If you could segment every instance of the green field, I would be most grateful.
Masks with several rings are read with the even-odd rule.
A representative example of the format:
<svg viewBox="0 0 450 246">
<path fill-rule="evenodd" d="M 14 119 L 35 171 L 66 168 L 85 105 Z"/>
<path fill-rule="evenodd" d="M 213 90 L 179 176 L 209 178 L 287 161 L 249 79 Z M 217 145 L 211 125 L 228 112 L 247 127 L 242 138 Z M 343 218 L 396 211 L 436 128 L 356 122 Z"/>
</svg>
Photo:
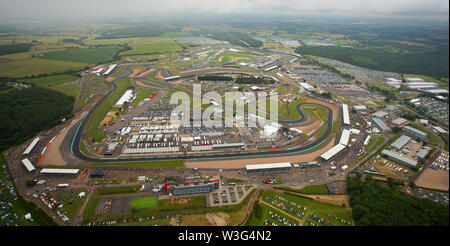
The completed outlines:
<svg viewBox="0 0 450 246">
<path fill-rule="evenodd" d="M 147 197 L 138 197 L 132 198 L 130 205 L 130 208 L 131 210 L 136 209 L 140 210 L 141 209 L 147 209 L 156 208 L 157 206 L 157 198 L 154 196 L 151 196 Z"/>
<path fill-rule="evenodd" d="M 288 187 L 280 187 L 280 189 L 301 193 L 308 194 L 328 194 L 328 191 L 325 185 L 310 185 L 306 186 L 301 189 L 296 189 Z"/>
<path fill-rule="evenodd" d="M 47 60 L 49 59 L 32 58 L 32 59 L 21 60 L 1 63 L 0 70 L 0 76 L 5 77 L 22 78 L 28 76 L 44 74 L 48 73 L 61 72 L 65 72 L 69 70 L 76 70 L 83 69 L 88 63 L 73 62 L 67 61 Z"/>
<path fill-rule="evenodd" d="M 103 127 L 99 125 L 103 119 L 111 108 L 123 94 L 127 89 L 131 85 L 128 79 L 121 79 L 116 82 L 116 90 L 100 105 L 91 119 L 89 123 L 89 127 L 87 131 L 87 135 L 89 139 L 93 137 L 96 142 L 102 141 L 105 137 L 102 131 Z"/>
<path fill-rule="evenodd" d="M 130 50 L 124 51 L 120 53 L 121 56 L 132 55 L 139 55 L 157 53 L 181 51 L 183 49 L 171 38 L 163 38 L 165 37 L 155 38 L 146 37 L 144 38 L 130 38 L 108 39 L 101 39 L 91 40 L 85 43 L 90 44 L 100 44 L 104 45 L 121 44 L 126 44 L 132 49 Z"/>
<path fill-rule="evenodd" d="M 60 51 L 56 51 L 47 53 L 44 53 L 41 57 L 45 59 L 63 61 L 84 63 L 91 64 L 96 64 L 106 62 L 112 60 L 114 55 L 123 48 L 116 46 L 100 46 L 102 47 L 88 48 L 83 48 L 69 49 Z"/>
<path fill-rule="evenodd" d="M 75 80 L 79 79 L 79 77 L 67 74 L 63 74 L 61 75 L 49 76 L 37 78 L 29 79 L 24 80 L 24 81 L 28 81 L 32 83 L 37 86 L 44 87 L 49 87 L 58 85 Z"/>
<path fill-rule="evenodd" d="M 307 112 L 317 119 L 324 122 L 325 121 L 327 120 L 328 115 L 328 111 L 324 108 L 319 106 L 313 105 L 306 105 L 301 108 L 306 112 Z"/>
<path fill-rule="evenodd" d="M 107 195 L 122 194 L 137 193 L 139 189 L 139 186 L 121 186 L 117 187 L 101 187 L 97 189 L 97 194 L 100 195 Z"/>
<path fill-rule="evenodd" d="M 136 98 L 131 104 L 132 107 L 136 106 L 145 99 L 152 95 L 152 94 L 157 92 L 157 90 L 142 88 L 140 90 L 139 88 L 139 93 Z"/>
<path fill-rule="evenodd" d="M 336 225 L 347 225 L 327 215 L 327 213 L 334 216 L 344 219 L 351 222 L 351 211 L 344 207 L 318 201 L 310 198 L 288 194 L 271 191 L 264 191 L 261 195 L 262 199 L 267 196 L 276 199 L 275 196 L 278 195 L 283 197 L 287 199 L 292 202 L 294 202 L 301 206 L 306 207 L 307 209 L 303 218 L 303 219 L 308 220 L 312 220 L 308 217 L 312 213 L 328 220 L 332 223 Z"/>
</svg>

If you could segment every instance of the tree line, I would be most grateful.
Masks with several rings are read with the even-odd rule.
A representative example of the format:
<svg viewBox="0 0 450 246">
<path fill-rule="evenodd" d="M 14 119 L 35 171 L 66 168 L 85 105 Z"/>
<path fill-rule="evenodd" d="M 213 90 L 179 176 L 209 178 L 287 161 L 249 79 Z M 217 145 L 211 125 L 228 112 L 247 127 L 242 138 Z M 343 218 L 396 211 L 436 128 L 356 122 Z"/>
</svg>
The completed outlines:
<svg viewBox="0 0 450 246">
<path fill-rule="evenodd" d="M 449 226 L 449 212 L 448 207 L 437 203 L 427 199 L 422 199 L 405 194 L 400 191 L 400 187 L 398 183 L 390 179 L 385 186 L 378 184 L 376 180 L 372 179 L 372 176 L 366 176 L 365 180 L 361 180 L 361 175 L 354 177 L 349 177 L 347 181 L 347 190 L 350 195 L 350 204 L 352 208 L 352 216 L 358 226 Z"/>
<path fill-rule="evenodd" d="M 5 93 L 0 94 L 0 115 L 2 115 L 2 119 L 0 122 L 0 151 L 22 142 L 26 140 L 42 130 L 50 128 L 60 123 L 63 118 L 70 118 L 72 115 L 72 111 L 74 103 L 74 98 L 53 90 L 37 87 L 22 89 L 13 89 Z"/>
</svg>

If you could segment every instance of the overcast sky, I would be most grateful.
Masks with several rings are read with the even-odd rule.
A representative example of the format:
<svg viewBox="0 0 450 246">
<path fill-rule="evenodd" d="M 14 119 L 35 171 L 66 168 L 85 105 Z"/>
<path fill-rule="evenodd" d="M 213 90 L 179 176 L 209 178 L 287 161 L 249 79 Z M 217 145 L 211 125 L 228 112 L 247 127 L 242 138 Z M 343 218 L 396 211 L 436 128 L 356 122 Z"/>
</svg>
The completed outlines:
<svg viewBox="0 0 450 246">
<path fill-rule="evenodd" d="M 268 13 L 275 14 L 303 15 L 352 16 L 391 17 L 395 16 L 402 17 L 416 16 L 422 18 L 437 18 L 448 19 L 449 11 L 449 0 L 443 0 L 166 0 L 162 1 L 154 0 L 0 0 L 0 16 L 1 20 L 27 18 L 25 19 L 43 20 L 68 18 L 73 19 L 99 18 L 145 16 L 151 17 L 157 15 L 169 16 L 174 14 L 179 15 L 184 13 L 193 14 L 209 13 L 214 14 L 237 14 L 241 13 L 260 14 Z"/>
</svg>

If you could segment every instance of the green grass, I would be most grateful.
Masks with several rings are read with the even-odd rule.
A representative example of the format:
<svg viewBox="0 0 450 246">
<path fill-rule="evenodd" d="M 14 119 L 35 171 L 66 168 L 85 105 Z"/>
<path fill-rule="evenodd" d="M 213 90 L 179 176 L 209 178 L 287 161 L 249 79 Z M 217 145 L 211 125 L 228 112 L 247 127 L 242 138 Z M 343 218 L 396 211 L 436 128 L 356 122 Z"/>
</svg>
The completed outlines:
<svg viewBox="0 0 450 246">
<path fill-rule="evenodd" d="M 291 191 L 299 193 L 310 194 L 328 194 L 328 191 L 325 185 L 309 185 L 307 186 L 306 186 L 301 189 L 296 189 L 288 187 L 279 187 L 279 189 L 288 190 L 286 191 Z"/>
<path fill-rule="evenodd" d="M 297 204 L 307 208 L 306 212 L 303 218 L 307 219 L 311 213 L 326 219 L 332 223 L 336 225 L 347 225 L 326 215 L 328 213 L 351 222 L 351 212 L 344 207 L 343 206 L 339 206 L 332 204 L 320 202 L 316 200 L 310 198 L 272 191 L 264 191 L 261 195 L 261 197 L 269 196 L 275 199 L 275 196 L 278 195 L 284 197 L 290 201 L 297 203 Z"/>
<path fill-rule="evenodd" d="M 136 98 L 132 103 L 131 106 L 136 106 L 145 99 L 152 95 L 153 93 L 157 92 L 157 90 L 151 89 L 141 88 L 139 91 L 139 93 Z"/>
<path fill-rule="evenodd" d="M 37 78 L 22 80 L 25 81 L 30 82 L 37 86 L 44 87 L 49 87 L 58 85 L 79 79 L 79 77 L 67 74 L 63 74 L 61 75 L 49 76 Z"/>
<path fill-rule="evenodd" d="M 303 110 L 311 115 L 317 119 L 324 122 L 325 121 L 327 120 L 328 116 L 328 112 L 325 108 L 315 105 L 306 105 L 302 107 L 302 111 Z"/>
<path fill-rule="evenodd" d="M 112 60 L 114 55 L 123 48 L 117 46 L 100 46 L 102 47 L 89 48 L 85 48 L 69 49 L 60 51 L 56 51 L 43 54 L 42 58 L 52 60 L 64 61 L 85 63 L 92 64 L 96 64 L 106 62 Z"/>
<path fill-rule="evenodd" d="M 427 133 L 427 137 L 429 140 L 435 144 L 438 144 L 439 142 L 439 138 L 431 133 L 424 127 L 418 124 L 414 123 L 411 123 L 407 125 L 423 132 Z"/>
<path fill-rule="evenodd" d="M 289 115 L 288 115 L 284 117 L 286 120 L 296 120 L 300 118 L 300 115 L 296 108 L 298 104 L 305 102 L 308 99 L 304 98 L 300 98 L 298 99 L 293 101 L 288 105 L 289 109 Z M 286 115 L 287 113 L 288 112 L 284 109 L 282 109 L 283 115 Z M 279 105 L 283 105 L 283 103 L 282 103 Z M 278 113 L 281 114 L 280 112 Z M 279 109 L 280 110 L 280 106 Z M 281 108 L 283 108 L 282 106 Z"/>
<path fill-rule="evenodd" d="M 101 187 L 97 189 L 97 194 L 100 195 L 107 195 L 122 194 L 137 193 L 139 190 L 139 186 L 122 186 L 118 187 Z"/>
<path fill-rule="evenodd" d="M 61 85 L 50 87 L 49 89 L 57 91 L 62 93 L 68 96 L 71 96 L 76 99 L 80 89 L 78 84 L 69 84 L 67 85 Z"/>
<path fill-rule="evenodd" d="M 364 158 L 366 156 L 375 149 L 379 146 L 384 142 L 385 138 L 381 136 L 378 136 L 372 135 L 367 146 L 366 147 L 366 153 L 360 157 L 360 159 Z"/>
<path fill-rule="evenodd" d="M 116 70 L 117 71 L 113 73 L 110 77 L 115 78 L 119 77 L 119 76 L 122 72 L 126 70 L 126 67 L 120 67 Z"/>
<path fill-rule="evenodd" d="M 261 212 L 262 216 L 260 218 L 256 217 L 255 213 L 253 210 L 250 216 L 245 225 L 246 226 L 264 226 L 264 222 L 266 219 L 271 222 L 278 225 L 279 226 L 284 226 L 284 225 L 276 220 L 271 218 L 269 212 L 275 213 L 284 218 L 297 224 L 298 226 L 298 220 L 294 220 L 293 218 L 287 216 L 279 211 L 272 208 L 265 204 L 261 203 L 260 203 L 262 214 Z"/>
<path fill-rule="evenodd" d="M 63 202 L 64 204 L 62 210 L 67 213 L 67 216 L 71 219 L 75 218 L 75 217 L 80 209 L 86 198 L 86 196 L 81 198 L 78 198 L 78 194 L 83 191 L 86 192 L 86 190 L 69 190 L 67 191 L 61 192 L 60 196 L 56 198 L 58 199 L 56 200 Z M 68 203 L 71 202 L 70 204 Z"/>
<path fill-rule="evenodd" d="M 143 209 L 147 209 L 156 208 L 157 206 L 157 198 L 154 196 L 149 196 L 147 197 L 136 197 L 132 199 L 130 205 L 130 209 L 139 209 L 137 210 Z"/>
<path fill-rule="evenodd" d="M 181 51 L 183 49 L 171 38 L 140 38 L 132 41 L 129 45 L 132 49 L 120 53 L 121 56 L 131 55 L 148 54 L 158 53 L 171 52 Z"/>
<path fill-rule="evenodd" d="M 116 89 L 99 107 L 91 119 L 89 123 L 89 127 L 87 131 L 87 135 L 89 139 L 93 137 L 96 142 L 102 141 L 105 137 L 102 131 L 103 127 L 99 125 L 103 119 L 111 108 L 123 94 L 127 89 L 131 85 L 128 79 L 121 79 L 116 82 Z"/>
<path fill-rule="evenodd" d="M 65 72 L 69 70 L 79 70 L 84 68 L 88 64 L 86 63 L 50 60 L 35 58 L 30 59 L 22 60 L 1 63 L 0 70 L 0 76 L 5 77 L 22 78 L 28 76 L 44 74 L 52 73 L 57 72 Z"/>
<path fill-rule="evenodd" d="M 247 182 L 247 181 L 239 179 L 231 178 L 229 179 L 227 179 L 227 183 L 242 183 Z"/>
</svg>

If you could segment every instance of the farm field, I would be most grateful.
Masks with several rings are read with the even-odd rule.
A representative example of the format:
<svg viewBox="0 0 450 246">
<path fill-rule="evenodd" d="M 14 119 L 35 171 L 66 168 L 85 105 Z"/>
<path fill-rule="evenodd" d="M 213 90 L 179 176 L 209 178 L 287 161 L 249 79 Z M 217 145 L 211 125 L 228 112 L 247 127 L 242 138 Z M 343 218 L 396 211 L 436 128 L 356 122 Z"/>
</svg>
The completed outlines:
<svg viewBox="0 0 450 246">
<path fill-rule="evenodd" d="M 88 64 L 84 63 L 65 61 L 60 61 L 44 59 L 36 58 L 30 58 L 32 59 L 21 60 L 1 63 L 0 70 L 0 77 L 5 77 L 22 78 L 27 76 L 44 74 L 46 73 L 61 72 L 65 72 L 69 70 L 77 70 L 82 69 Z"/>
<path fill-rule="evenodd" d="M 102 132 L 103 126 L 100 126 L 100 123 L 110 109 L 123 94 L 131 83 L 126 79 L 121 79 L 116 82 L 117 87 L 115 91 L 100 105 L 90 123 L 89 122 L 89 127 L 87 133 L 90 140 L 91 136 L 95 141 L 99 142 L 105 138 L 105 136 Z"/>
<path fill-rule="evenodd" d="M 140 38 L 129 38 L 107 39 L 99 39 L 86 41 L 85 44 L 92 45 L 109 45 L 118 44 L 122 45 L 127 44 L 132 50 L 122 51 L 119 55 L 123 56 L 132 55 L 139 55 L 157 53 L 181 51 L 182 49 L 172 38 L 158 37 L 142 37 Z"/>
<path fill-rule="evenodd" d="M 65 74 L 61 75 L 49 76 L 44 77 L 29 79 L 23 81 L 28 81 L 32 83 L 37 86 L 44 87 L 49 87 L 58 85 L 79 79 L 79 77 L 71 75 Z"/>
<path fill-rule="evenodd" d="M 103 47 L 88 48 L 84 48 L 70 49 L 45 53 L 40 57 L 44 59 L 63 61 L 76 62 L 91 64 L 96 64 L 106 62 L 112 60 L 114 55 L 122 48 L 118 46 L 101 46 Z"/>
</svg>

